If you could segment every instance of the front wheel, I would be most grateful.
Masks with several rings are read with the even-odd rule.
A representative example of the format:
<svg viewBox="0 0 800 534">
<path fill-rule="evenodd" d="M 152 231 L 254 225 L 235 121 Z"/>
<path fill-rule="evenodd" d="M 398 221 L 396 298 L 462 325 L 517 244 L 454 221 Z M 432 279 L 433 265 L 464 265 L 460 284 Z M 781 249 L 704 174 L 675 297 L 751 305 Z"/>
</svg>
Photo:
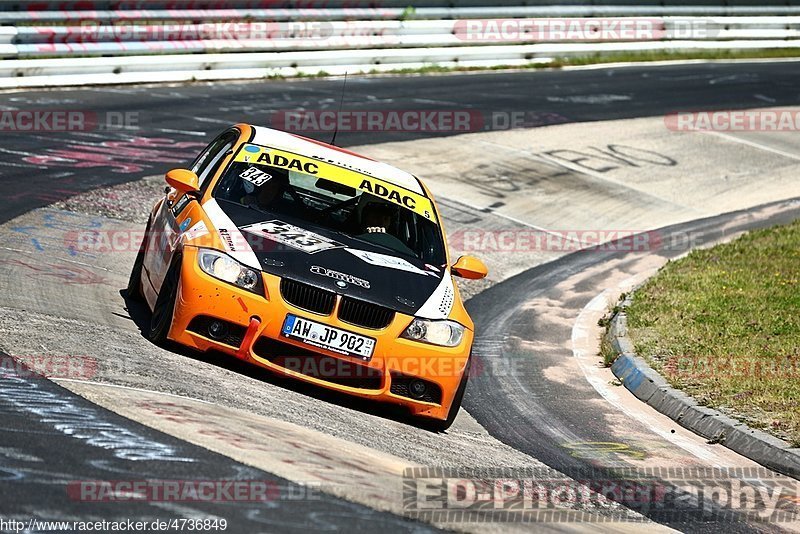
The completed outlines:
<svg viewBox="0 0 800 534">
<path fill-rule="evenodd" d="M 471 354 L 466 365 L 458 388 L 451 405 L 446 419 L 433 421 L 431 424 L 432 429 L 442 432 L 450 428 L 457 417 L 466 389 L 472 361 Z"/>
<path fill-rule="evenodd" d="M 180 279 L 181 262 L 181 258 L 175 258 L 165 277 L 160 290 L 152 313 L 148 335 L 148 339 L 157 344 L 164 344 L 167 340 L 168 333 L 171 327 Z"/>
</svg>

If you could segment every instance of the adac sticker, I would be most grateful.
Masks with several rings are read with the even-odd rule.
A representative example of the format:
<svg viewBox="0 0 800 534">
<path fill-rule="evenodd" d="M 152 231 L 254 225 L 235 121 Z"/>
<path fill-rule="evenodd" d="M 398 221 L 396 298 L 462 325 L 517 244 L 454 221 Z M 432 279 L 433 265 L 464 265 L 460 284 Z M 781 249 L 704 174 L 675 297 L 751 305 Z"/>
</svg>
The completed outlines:
<svg viewBox="0 0 800 534">
<path fill-rule="evenodd" d="M 301 172 L 312 175 L 317 175 L 319 172 L 319 163 L 315 160 L 300 155 L 282 151 L 257 145 L 248 144 L 244 146 L 236 156 L 235 161 L 266 165 Z"/>
<path fill-rule="evenodd" d="M 432 204 L 429 198 L 386 181 L 316 159 L 276 149 L 251 144 L 247 144 L 238 153 L 234 161 L 259 164 L 291 170 L 329 179 L 381 198 L 410 210 L 432 221 L 437 223 Z"/>
</svg>

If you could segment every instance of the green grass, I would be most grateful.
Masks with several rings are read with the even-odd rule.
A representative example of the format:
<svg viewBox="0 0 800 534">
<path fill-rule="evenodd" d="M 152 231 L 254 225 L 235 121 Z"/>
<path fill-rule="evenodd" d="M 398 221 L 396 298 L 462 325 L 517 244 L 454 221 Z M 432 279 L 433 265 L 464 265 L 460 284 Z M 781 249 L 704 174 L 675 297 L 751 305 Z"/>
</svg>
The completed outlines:
<svg viewBox="0 0 800 534">
<path fill-rule="evenodd" d="M 664 51 L 642 52 L 623 52 L 611 54 L 595 54 L 583 56 L 560 58 L 548 65 L 552 67 L 574 65 L 583 65 L 618 62 L 637 62 L 683 60 L 712 60 L 774 58 L 785 58 L 800 57 L 800 48 L 783 48 L 781 49 L 737 50 L 719 50 L 676 52 Z"/>
<path fill-rule="evenodd" d="M 609 54 L 594 54 L 582 56 L 560 57 L 548 62 L 532 62 L 524 66 L 506 65 L 498 65 L 490 67 L 448 67 L 436 65 L 430 65 L 415 69 L 397 69 L 390 74 L 427 74 L 518 69 L 548 69 L 608 63 L 633 62 L 646 62 L 680 60 L 720 60 L 745 59 L 796 58 L 800 58 L 800 48 L 745 50 L 738 51 L 722 50 L 714 50 L 695 52 L 624 52 Z M 375 70 L 369 74 L 378 74 L 384 72 Z"/>
<path fill-rule="evenodd" d="M 755 428 L 761 428 L 800 447 L 800 220 L 788 225 L 749 233 L 730 243 L 703 250 L 694 251 L 684 258 L 670 263 L 636 292 L 628 312 L 629 332 L 637 351 L 674 386 L 695 397 L 700 403 L 723 411 Z"/>
<path fill-rule="evenodd" d="M 605 367 L 610 367 L 618 355 L 615 351 L 607 335 L 602 335 L 600 342 L 599 354 L 603 359 L 603 363 Z M 606 325 L 600 325 L 603 326 L 608 326 Z"/>
</svg>

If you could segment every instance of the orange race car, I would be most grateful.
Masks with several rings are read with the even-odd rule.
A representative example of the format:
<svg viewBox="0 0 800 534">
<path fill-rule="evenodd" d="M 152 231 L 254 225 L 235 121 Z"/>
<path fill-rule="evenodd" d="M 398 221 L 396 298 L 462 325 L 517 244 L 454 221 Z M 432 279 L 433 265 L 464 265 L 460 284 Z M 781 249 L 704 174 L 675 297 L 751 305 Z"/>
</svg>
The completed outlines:
<svg viewBox="0 0 800 534">
<path fill-rule="evenodd" d="M 217 350 L 285 375 L 367 399 L 401 404 L 443 430 L 454 421 L 466 388 L 474 326 L 464 308 L 452 275 L 473 279 L 486 277 L 486 267 L 476 258 L 464 256 L 451 266 L 439 214 L 429 191 L 416 176 L 337 147 L 276 130 L 239 124 L 222 133 L 199 155 L 190 168 L 167 172 L 168 192 L 154 207 L 129 281 L 128 297 L 144 299 L 153 312 L 147 336 L 157 344 L 170 340 L 202 351 Z"/>
</svg>

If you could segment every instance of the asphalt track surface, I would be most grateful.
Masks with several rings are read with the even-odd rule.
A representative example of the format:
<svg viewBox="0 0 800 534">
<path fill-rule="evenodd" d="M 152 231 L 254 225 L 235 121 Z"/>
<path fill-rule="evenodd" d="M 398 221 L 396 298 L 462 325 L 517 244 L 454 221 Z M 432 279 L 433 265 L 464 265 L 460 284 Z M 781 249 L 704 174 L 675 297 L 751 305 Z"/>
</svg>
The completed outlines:
<svg viewBox="0 0 800 534">
<path fill-rule="evenodd" d="M 515 113 L 519 123 L 526 126 L 656 116 L 679 110 L 739 109 L 797 104 L 800 75 L 795 62 L 764 62 L 756 63 L 721 63 L 654 67 L 640 66 L 606 69 L 402 77 L 357 77 L 348 79 L 343 110 L 469 110 L 483 118 L 470 123 L 475 128 L 508 127 L 507 114 Z M 343 87 L 341 79 L 208 84 L 176 87 L 131 87 L 7 93 L 0 96 L 3 110 L 76 110 L 96 113 L 102 123 L 107 113 L 135 112 L 140 135 L 199 145 L 233 122 L 271 125 L 275 113 L 296 110 L 337 110 Z M 135 131 L 88 131 L 81 134 L 73 132 L 3 133 L 0 148 L 0 223 L 73 193 L 165 172 L 170 165 L 147 160 L 147 152 L 136 154 L 142 143 L 128 143 Z M 338 134 L 337 143 L 343 147 L 461 133 L 464 132 L 349 132 Z M 196 147 L 175 151 L 174 165 L 198 153 Z M 329 142 L 331 133 L 300 132 Z M 70 163 L 70 157 L 78 150 L 92 155 Z M 49 157 L 30 163 L 19 160 L 31 154 Z M 123 144 L 101 148 L 88 146 L 104 142 Z M 587 93 L 602 96 L 594 99 L 582 98 Z"/>
<path fill-rule="evenodd" d="M 4 133 L 0 154 L 0 223 L 65 196 L 166 171 L 189 160 L 211 135 L 235 121 L 267 124 L 272 113 L 295 109 L 336 109 L 341 89 L 340 80 L 305 80 L 239 84 L 93 89 L 8 93 L 1 96 L 3 109 L 79 109 L 101 114 L 123 110 L 137 112 L 138 132 L 116 131 Z M 562 72 L 555 71 L 420 77 L 351 78 L 344 102 L 344 109 L 420 110 L 469 109 L 489 118 L 521 112 L 531 126 L 563 122 L 580 122 L 662 115 L 675 110 L 703 110 L 795 105 L 799 102 L 800 71 L 795 63 L 750 63 L 618 68 Z M 550 351 L 543 359 L 527 358 L 524 373 L 527 388 L 512 391 L 489 375 L 472 381 L 464 406 L 493 436 L 555 468 L 567 470 L 595 465 L 590 461 L 570 454 L 558 445 L 568 438 L 585 442 L 613 441 L 605 432 L 591 402 L 592 390 L 582 400 L 550 383 L 547 391 L 536 391 L 537 377 L 550 359 L 562 358 L 566 355 Z M 1 505 L 3 513 L 37 510 L 46 485 L 54 479 L 113 478 L 110 472 L 130 475 L 131 466 L 119 457 L 103 458 L 29 413 L 10 395 L 0 395 L 3 415 L 3 442 L 46 461 L 47 472 L 8 469 L 6 479 L 24 481 Z M 542 329 L 529 315 L 510 315 L 527 298 L 549 292 L 571 274 L 617 258 L 612 254 L 577 254 L 523 273 L 488 290 L 468 303 L 479 330 L 484 332 L 477 346 L 487 359 L 506 350 L 506 339 L 545 340 L 559 333 Z M 258 478 L 286 487 L 291 483 L 120 418 L 96 407 L 98 416 L 171 449 L 179 457 L 193 457 L 190 477 L 184 462 L 137 463 L 135 474 L 163 478 Z M 364 518 L 361 526 L 399 528 L 398 518 L 325 496 L 312 513 L 282 501 L 267 521 L 280 521 L 271 528 L 308 527 L 316 513 L 328 524 L 349 525 L 356 518 Z M 418 138 L 443 133 L 346 133 L 337 138 L 342 146 Z M 750 530 L 751 524 L 711 526 L 700 521 L 686 524 L 650 514 L 653 519 L 686 530 Z M 242 515 L 209 506 L 208 515 L 236 516 L 242 530 L 258 526 L 261 519 L 241 505 Z M 678 230 L 695 230 L 715 234 L 732 219 L 724 217 L 682 225 Z M 67 394 L 57 385 L 36 383 L 52 398 L 68 397 L 78 410 L 92 410 L 88 402 Z M 47 502 L 68 516 L 81 516 L 81 510 L 62 493 Z M 103 518 L 119 517 L 120 509 L 92 509 L 92 513 Z M 605 95 L 601 100 L 588 101 L 571 97 L 588 92 Z M 147 146 L 155 146 L 161 157 L 148 159 Z M 755 221 L 752 226 L 778 223 L 780 218 Z M 578 310 L 587 302 L 577 299 L 569 304 Z M 401 523 L 405 529 L 426 528 L 412 523 Z M 328 133 L 308 135 L 328 141 Z M 576 401 L 594 409 L 574 409 Z M 107 143 L 104 151 L 97 152 L 97 143 Z M 152 144 L 154 138 L 169 140 Z"/>
<path fill-rule="evenodd" d="M 149 523 L 179 518 L 186 509 L 180 502 L 143 502 L 103 493 L 91 482 L 100 480 L 157 481 L 161 488 L 178 481 L 196 481 L 178 490 L 184 491 L 208 480 L 240 481 L 252 490 L 252 502 L 234 499 L 232 489 L 220 494 L 220 502 L 192 503 L 192 508 L 202 511 L 204 520 L 226 520 L 228 532 L 303 532 L 347 528 L 363 531 L 383 529 L 400 532 L 432 532 L 430 527 L 316 492 L 311 493 L 288 481 L 138 424 L 97 406 L 46 379 L 5 376 L 0 391 L 0 407 L 3 463 L 0 467 L 0 484 L 4 488 L 0 512 L 5 520 L 14 519 L 26 522 L 25 526 L 32 532 L 47 530 L 27 522 L 25 518 L 41 517 L 56 518 L 61 521 L 124 522 L 130 518 Z M 110 448 L 98 447 L 99 442 L 119 444 Z M 279 495 L 293 495 L 297 498 L 283 499 Z M 266 502 L 257 501 L 264 494 Z"/>
<path fill-rule="evenodd" d="M 562 340 L 571 338 L 571 325 L 550 321 L 530 305 L 537 301 L 561 302 L 560 314 L 570 310 L 576 317 L 593 296 L 591 289 L 611 276 L 627 272 L 633 275 L 644 256 L 624 250 L 598 250 L 586 249 L 531 269 L 498 284 L 479 294 L 467 303 L 467 309 L 475 320 L 476 331 L 485 333 L 474 346 L 475 352 L 488 362 L 514 359 L 514 380 L 489 372 L 471 379 L 464 406 L 489 432 L 503 442 L 540 460 L 550 467 L 565 473 L 577 473 L 589 469 L 594 477 L 602 479 L 614 469 L 632 467 L 636 451 L 627 449 L 614 453 L 593 447 L 568 448 L 562 445 L 571 443 L 590 444 L 620 443 L 619 433 L 609 432 L 608 421 L 613 420 L 615 408 L 603 401 L 600 393 L 589 387 L 558 388 L 546 377 L 548 368 L 557 368 L 563 361 L 573 359 L 572 349 L 559 346 Z M 735 212 L 661 229 L 666 234 L 702 235 L 706 242 L 718 241 L 732 234 L 791 222 L 800 216 L 800 201 L 790 200 L 761 207 L 761 211 L 781 210 L 759 217 L 752 216 L 758 209 Z M 717 531 L 721 525 L 701 511 L 676 506 L 666 510 L 639 510 L 650 519 L 685 532 Z M 646 253 L 667 260 L 676 258 L 686 251 L 666 248 Z M 735 523 L 722 528 L 729 532 L 747 532 L 754 526 Z M 633 437 L 642 425 L 630 421 L 628 431 Z M 761 524 L 758 529 L 770 530 L 769 525 Z"/>
</svg>

